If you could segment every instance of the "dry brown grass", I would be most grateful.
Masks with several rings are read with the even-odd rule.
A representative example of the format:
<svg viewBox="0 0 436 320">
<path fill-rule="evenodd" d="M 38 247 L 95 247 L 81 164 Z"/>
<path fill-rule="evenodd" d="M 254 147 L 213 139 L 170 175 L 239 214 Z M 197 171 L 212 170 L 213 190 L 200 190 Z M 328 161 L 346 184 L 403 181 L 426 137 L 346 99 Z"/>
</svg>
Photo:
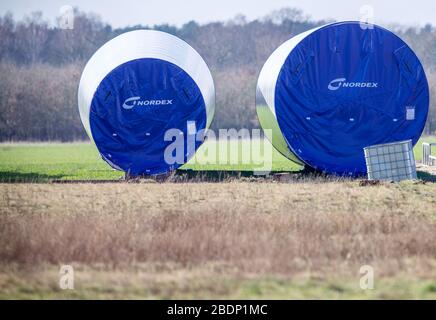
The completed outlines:
<svg viewBox="0 0 436 320">
<path fill-rule="evenodd" d="M 355 274 L 361 264 L 371 264 L 377 267 L 378 274 L 393 275 L 402 272 L 434 276 L 434 260 L 436 256 L 436 230 L 435 219 L 436 187 L 431 184 L 384 184 L 377 186 L 360 187 L 357 182 L 280 184 L 276 183 L 195 184 L 31 185 L 0 185 L 0 261 L 2 265 L 18 265 L 22 267 L 33 267 L 44 263 L 57 264 L 79 263 L 86 264 L 102 264 L 117 269 L 141 263 L 164 265 L 177 265 L 184 269 L 214 263 L 239 274 L 280 274 L 289 275 L 309 271 L 317 273 L 336 272 Z"/>
</svg>

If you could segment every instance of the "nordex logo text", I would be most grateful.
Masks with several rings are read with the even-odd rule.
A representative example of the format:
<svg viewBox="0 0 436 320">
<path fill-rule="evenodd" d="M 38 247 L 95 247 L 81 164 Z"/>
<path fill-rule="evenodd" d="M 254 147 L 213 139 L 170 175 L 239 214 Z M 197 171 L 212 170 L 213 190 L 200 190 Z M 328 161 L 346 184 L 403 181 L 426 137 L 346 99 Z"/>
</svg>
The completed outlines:
<svg viewBox="0 0 436 320">
<path fill-rule="evenodd" d="M 329 90 L 333 91 L 337 90 L 341 88 L 376 88 L 378 87 L 378 83 L 374 82 L 348 82 L 347 83 L 346 78 L 338 78 L 333 80 L 329 83 L 328 88 Z"/>
<path fill-rule="evenodd" d="M 123 104 L 122 107 L 125 109 L 131 109 L 135 107 L 136 106 L 151 106 L 168 105 L 172 105 L 172 100 L 165 99 L 159 100 L 141 100 L 141 97 L 137 96 L 133 97 L 131 97 L 126 99 Z"/>
</svg>

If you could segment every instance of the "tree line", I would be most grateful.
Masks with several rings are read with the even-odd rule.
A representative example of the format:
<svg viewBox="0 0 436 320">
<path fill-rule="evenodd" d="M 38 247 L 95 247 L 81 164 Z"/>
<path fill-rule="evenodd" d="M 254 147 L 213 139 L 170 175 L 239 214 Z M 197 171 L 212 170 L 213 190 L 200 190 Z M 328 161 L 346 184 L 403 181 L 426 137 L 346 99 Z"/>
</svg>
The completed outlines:
<svg viewBox="0 0 436 320">
<path fill-rule="evenodd" d="M 0 17 L 0 141 L 23 140 L 52 140 L 69 141 L 87 138 L 81 124 L 77 108 L 77 89 L 81 73 L 86 62 L 99 47 L 112 38 L 127 31 L 146 28 L 169 32 L 187 41 L 200 53 L 210 67 L 214 77 L 217 95 L 217 105 L 213 128 L 259 128 L 255 107 L 254 93 L 258 74 L 263 64 L 270 54 L 282 43 L 295 35 L 328 22 L 310 20 L 300 11 L 289 7 L 271 13 L 263 18 L 249 22 L 241 15 L 225 22 L 217 22 L 200 25 L 194 21 L 189 22 L 180 27 L 165 24 L 152 26 L 141 25 L 115 29 L 93 14 L 86 13 L 74 9 L 74 29 L 63 29 L 53 26 L 45 20 L 41 13 L 36 12 L 17 22 L 10 13 Z M 436 97 L 436 28 L 430 25 L 420 28 L 396 28 L 396 33 L 412 46 L 425 67 L 430 85 L 432 97 Z M 430 113 L 425 131 L 427 134 L 436 133 L 436 100 L 432 98 Z"/>
</svg>

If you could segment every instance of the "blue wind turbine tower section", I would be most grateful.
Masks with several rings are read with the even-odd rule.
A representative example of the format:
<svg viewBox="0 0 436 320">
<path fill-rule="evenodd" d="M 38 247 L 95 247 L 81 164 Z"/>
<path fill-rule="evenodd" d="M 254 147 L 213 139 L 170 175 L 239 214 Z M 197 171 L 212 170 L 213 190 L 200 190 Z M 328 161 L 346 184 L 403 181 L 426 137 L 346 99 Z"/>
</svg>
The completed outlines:
<svg viewBox="0 0 436 320">
<path fill-rule="evenodd" d="M 274 146 L 287 157 L 297 162 L 325 172 L 343 175 L 358 175 L 366 173 L 366 168 L 363 148 L 372 145 L 411 139 L 415 145 L 424 128 L 428 112 L 429 98 L 428 84 L 423 67 L 415 54 L 408 45 L 393 33 L 379 26 L 354 22 L 341 22 L 327 25 L 300 34 L 281 45 L 270 57 L 265 64 L 259 76 L 256 95 L 256 104 L 260 123 L 264 129 L 271 129 L 273 134 L 269 136 Z"/>
<path fill-rule="evenodd" d="M 198 87 L 190 76 L 183 70 L 174 64 L 158 59 L 144 58 L 127 62 L 113 70 L 103 79 L 94 95 L 91 103 L 90 120 L 92 136 L 102 155 L 105 160 L 133 174 L 149 173 L 154 174 L 163 173 L 170 169 L 164 157 L 166 148 L 172 141 L 165 141 L 165 133 L 173 129 L 179 129 L 184 137 L 188 137 L 187 122 L 195 122 L 198 130 L 206 128 L 206 110 L 204 100 Z M 183 152 L 182 162 L 184 163 L 193 155 Z M 195 140 L 195 150 L 201 142 Z"/>
<path fill-rule="evenodd" d="M 200 132 L 209 126 L 213 117 L 215 100 L 214 85 L 210 72 L 203 60 L 194 49 L 180 39 L 162 32 L 147 30 L 140 30 L 126 33 L 114 38 L 97 51 L 85 67 L 79 87 L 79 107 L 81 118 L 87 132 L 96 145 L 103 159 L 113 167 L 133 175 L 148 174 L 163 174 L 175 169 L 189 160 L 202 142 Z M 173 144 L 179 144 L 180 148 L 168 148 Z M 182 153 L 177 156 L 171 155 L 175 151 Z"/>
</svg>

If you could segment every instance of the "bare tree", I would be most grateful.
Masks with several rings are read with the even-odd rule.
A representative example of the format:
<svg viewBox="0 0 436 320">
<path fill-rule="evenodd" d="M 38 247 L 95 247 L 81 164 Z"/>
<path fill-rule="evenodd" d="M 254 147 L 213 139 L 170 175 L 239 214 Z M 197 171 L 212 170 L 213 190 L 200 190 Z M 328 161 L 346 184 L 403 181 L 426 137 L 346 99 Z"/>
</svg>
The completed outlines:
<svg viewBox="0 0 436 320">
<path fill-rule="evenodd" d="M 115 36 L 124 32 L 149 27 L 145 26 L 136 26 L 114 30 L 96 15 L 84 13 L 74 9 L 74 29 L 60 29 L 52 26 L 37 12 L 17 22 L 10 13 L 0 16 L 0 140 L 70 140 L 86 138 L 77 110 L 77 86 L 83 66 L 93 53 L 104 43 Z M 179 36 L 191 44 L 202 55 L 213 72 L 217 91 L 217 106 L 213 128 L 243 127 L 252 128 L 258 126 L 254 97 L 257 76 L 263 64 L 268 57 L 279 45 L 293 36 L 309 29 L 326 23 L 326 21 L 311 21 L 299 9 L 285 8 L 273 12 L 261 20 L 249 21 L 241 14 L 226 22 L 217 22 L 201 25 L 193 21 L 186 23 L 181 28 L 165 24 L 151 27 Z M 396 33 L 412 46 L 425 67 L 431 91 L 430 111 L 425 131 L 428 135 L 436 133 L 436 31 L 433 26 L 427 25 L 421 28 L 397 28 Z"/>
</svg>

